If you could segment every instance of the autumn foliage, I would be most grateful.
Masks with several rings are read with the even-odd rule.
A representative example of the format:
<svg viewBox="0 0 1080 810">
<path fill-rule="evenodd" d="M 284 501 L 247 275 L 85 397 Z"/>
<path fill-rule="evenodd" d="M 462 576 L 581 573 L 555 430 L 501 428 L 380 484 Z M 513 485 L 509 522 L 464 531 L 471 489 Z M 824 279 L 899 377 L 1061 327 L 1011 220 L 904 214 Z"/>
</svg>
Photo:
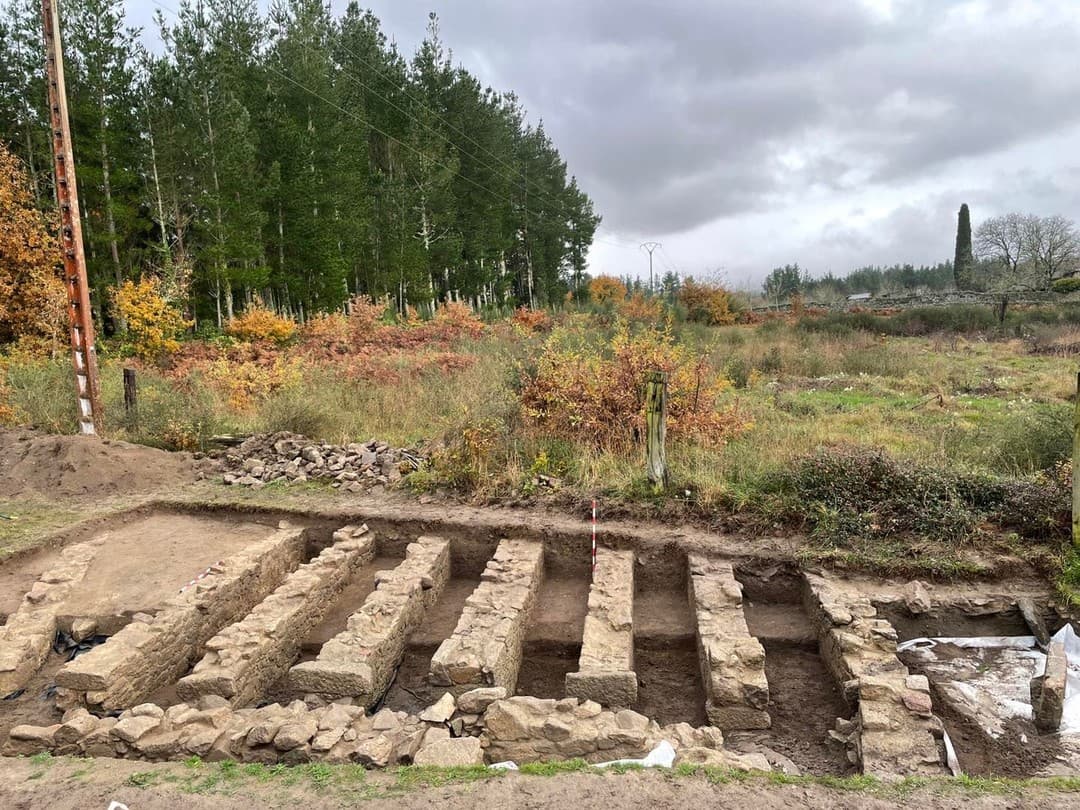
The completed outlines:
<svg viewBox="0 0 1080 810">
<path fill-rule="evenodd" d="M 717 398 L 732 385 L 727 379 L 712 372 L 704 360 L 694 357 L 685 345 L 677 344 L 669 331 L 650 329 L 635 333 L 623 323 L 607 343 L 598 345 L 557 329 L 548 340 L 534 369 L 523 374 L 521 401 L 526 418 L 546 433 L 608 449 L 631 445 L 644 428 L 644 382 L 647 371 L 658 370 L 669 372 L 668 429 L 674 437 L 693 437 L 703 444 L 718 446 L 750 425 L 735 406 L 722 407 Z"/>
<path fill-rule="evenodd" d="M 35 206 L 29 183 L 17 158 L 0 143 L 0 342 L 8 342 L 24 336 L 55 338 L 63 331 L 66 315 L 66 296 L 59 272 L 59 250 Z"/>
<path fill-rule="evenodd" d="M 617 304 L 627 297 L 627 289 L 623 282 L 611 276 L 602 275 L 594 278 L 589 282 L 589 295 L 592 302 L 598 305 Z"/>
<path fill-rule="evenodd" d="M 126 323 L 132 349 L 137 356 L 145 360 L 155 361 L 175 352 L 181 347 L 177 338 L 192 324 L 185 320 L 179 310 L 168 302 L 162 294 L 160 279 L 145 275 L 139 282 L 125 281 L 115 292 L 115 302 L 121 317 Z"/>
<path fill-rule="evenodd" d="M 279 344 L 283 344 L 292 338 L 296 331 L 296 324 L 292 319 L 280 316 L 265 307 L 252 307 L 228 322 L 225 332 L 231 336 L 244 341 L 268 341 Z"/>
<path fill-rule="evenodd" d="M 730 293 L 719 285 L 697 282 L 688 278 L 682 282 L 679 294 L 680 303 L 687 309 L 687 316 L 690 320 L 711 325 L 727 325 L 735 322 L 736 316 L 732 310 Z"/>
</svg>

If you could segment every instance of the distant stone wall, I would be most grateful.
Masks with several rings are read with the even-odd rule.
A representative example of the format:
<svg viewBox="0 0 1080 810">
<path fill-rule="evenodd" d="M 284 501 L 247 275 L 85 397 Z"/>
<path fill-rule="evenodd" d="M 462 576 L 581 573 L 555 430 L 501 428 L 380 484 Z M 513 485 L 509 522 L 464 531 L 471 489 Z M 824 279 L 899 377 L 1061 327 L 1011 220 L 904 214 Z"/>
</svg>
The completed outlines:
<svg viewBox="0 0 1080 810">
<path fill-rule="evenodd" d="M 870 310 L 909 309 L 924 307 L 943 307 L 965 305 L 999 306 L 1004 294 L 967 291 L 940 291 L 914 294 L 880 295 L 865 299 L 823 303 L 803 301 L 804 308 L 841 312 L 861 309 Z M 1028 306 L 1043 305 L 1080 300 L 1080 298 L 1051 292 L 1031 291 L 1007 293 L 1010 306 Z M 791 303 L 783 303 L 778 306 L 770 305 L 752 307 L 753 313 L 787 312 L 791 310 Z"/>
</svg>

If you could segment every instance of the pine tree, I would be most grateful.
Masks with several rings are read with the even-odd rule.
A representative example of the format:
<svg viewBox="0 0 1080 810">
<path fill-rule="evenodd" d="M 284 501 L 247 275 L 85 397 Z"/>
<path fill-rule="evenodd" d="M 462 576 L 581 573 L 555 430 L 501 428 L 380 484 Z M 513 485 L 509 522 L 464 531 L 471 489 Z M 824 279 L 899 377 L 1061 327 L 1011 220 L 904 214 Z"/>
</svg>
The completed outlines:
<svg viewBox="0 0 1080 810">
<path fill-rule="evenodd" d="M 955 255 L 953 267 L 955 285 L 957 290 L 967 290 L 972 288 L 974 264 L 970 215 L 968 206 L 965 202 L 959 210 L 955 249 Z"/>
</svg>

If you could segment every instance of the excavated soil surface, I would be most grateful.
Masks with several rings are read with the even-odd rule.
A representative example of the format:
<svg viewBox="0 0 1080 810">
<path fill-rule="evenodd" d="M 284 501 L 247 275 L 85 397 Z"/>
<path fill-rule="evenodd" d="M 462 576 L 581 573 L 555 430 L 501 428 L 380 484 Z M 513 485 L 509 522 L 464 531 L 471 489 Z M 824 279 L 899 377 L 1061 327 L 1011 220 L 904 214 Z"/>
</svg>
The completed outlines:
<svg viewBox="0 0 1080 810">
<path fill-rule="evenodd" d="M 0 497 L 9 498 L 33 496 L 80 498 L 85 499 L 163 491 L 191 483 L 197 479 L 197 464 L 189 454 L 168 452 L 144 446 L 84 436 L 49 435 L 23 429 L 0 429 L 0 469 L 5 473 L 0 479 Z"/>
<path fill-rule="evenodd" d="M 93 534 L 107 538 L 94 557 L 83 580 L 72 588 L 61 615 L 93 617 L 156 611 L 163 601 L 208 567 L 276 530 L 278 520 L 262 516 L 233 516 L 219 513 L 206 515 L 157 512 Z M 6 616 L 18 608 L 23 596 L 40 576 L 60 559 L 60 548 L 47 547 L 8 561 L 0 567 L 0 613 Z"/>
</svg>

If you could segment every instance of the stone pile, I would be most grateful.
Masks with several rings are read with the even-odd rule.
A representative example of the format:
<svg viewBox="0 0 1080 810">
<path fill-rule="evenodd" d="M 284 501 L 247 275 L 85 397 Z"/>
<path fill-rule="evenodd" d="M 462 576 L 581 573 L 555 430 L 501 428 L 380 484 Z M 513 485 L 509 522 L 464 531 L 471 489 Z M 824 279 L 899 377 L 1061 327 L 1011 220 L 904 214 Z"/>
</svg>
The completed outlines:
<svg viewBox="0 0 1080 810">
<path fill-rule="evenodd" d="M 664 739 L 676 749 L 679 761 L 767 771 L 770 767 L 763 754 L 740 755 L 723 749 L 722 732 L 712 727 L 694 728 L 685 723 L 662 727 L 631 710 L 607 711 L 592 701 L 509 698 L 501 687 L 467 691 L 457 701 L 449 694 L 417 716 L 384 708 L 370 716 L 348 700 L 317 706 L 302 701 L 235 710 L 220 696 L 203 696 L 194 704 L 183 703 L 164 709 L 148 702 L 126 710 L 117 717 L 96 717 L 80 706 L 66 711 L 60 723 L 48 726 L 17 726 L 11 730 L 2 752 L 6 756 L 49 754 L 155 760 L 181 760 L 197 755 L 205 760 L 296 764 L 310 762 L 355 763 L 368 767 L 407 765 L 463 766 L 511 760 L 519 762 L 556 760 L 579 756 L 593 762 L 643 756 Z"/>
<path fill-rule="evenodd" d="M 412 450 L 392 447 L 376 440 L 340 445 L 312 441 L 298 434 L 282 432 L 252 436 L 220 456 L 224 466 L 224 484 L 259 487 L 269 483 L 300 483 L 310 480 L 332 481 L 331 486 L 351 492 L 358 492 L 391 485 L 421 466 L 426 460 L 424 456 Z"/>
</svg>

